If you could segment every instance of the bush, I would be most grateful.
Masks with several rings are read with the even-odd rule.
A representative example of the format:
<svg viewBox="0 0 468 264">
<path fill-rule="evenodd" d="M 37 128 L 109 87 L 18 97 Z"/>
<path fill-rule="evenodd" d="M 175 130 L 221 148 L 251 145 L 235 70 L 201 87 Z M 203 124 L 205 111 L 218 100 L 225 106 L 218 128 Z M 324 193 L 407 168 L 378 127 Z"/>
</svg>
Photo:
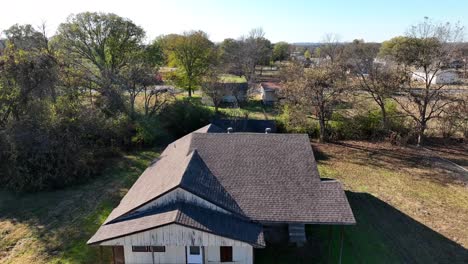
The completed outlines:
<svg viewBox="0 0 468 264">
<path fill-rule="evenodd" d="M 214 111 L 209 108 L 204 106 L 197 102 L 192 101 L 188 99 L 180 99 L 182 100 L 177 100 L 173 103 L 168 105 L 161 111 L 160 116 L 161 123 L 164 128 L 172 135 L 176 138 L 183 136 L 197 129 L 210 123 L 210 121 L 214 116 Z"/>
<path fill-rule="evenodd" d="M 374 139 L 381 140 L 390 136 L 390 134 L 396 134 L 400 138 L 409 136 L 410 130 L 406 122 L 405 118 L 401 117 L 399 111 L 398 113 L 396 104 L 388 102 L 386 106 L 386 110 L 388 119 L 388 130 L 384 129 L 382 125 L 382 114 L 380 109 L 371 109 L 366 112 L 360 113 L 350 117 L 345 116 L 342 112 L 334 112 L 331 119 L 330 123 L 331 138 L 336 140 L 355 139 Z"/>
<path fill-rule="evenodd" d="M 169 136 L 167 132 L 163 128 L 159 119 L 153 116 L 141 116 L 136 119 L 135 124 L 135 134 L 132 138 L 132 143 L 137 146 L 141 147 L 146 146 L 152 146 L 156 144 L 163 143 L 169 141 Z"/>
<path fill-rule="evenodd" d="M 280 115 L 276 118 L 277 128 L 279 132 L 288 133 L 304 133 L 308 134 L 311 138 L 318 138 L 319 134 L 319 126 L 317 121 L 313 119 L 298 113 L 296 113 L 290 109 L 286 104 L 282 110 Z"/>
<path fill-rule="evenodd" d="M 8 188 L 18 191 L 34 191 L 55 189 L 84 181 L 96 175 L 102 170 L 105 159 L 118 153 L 118 149 L 128 144 L 132 127 L 128 122 L 128 118 L 121 116 L 114 118 L 109 118 L 103 115 L 100 111 L 80 106 L 69 101 L 59 102 L 55 106 L 45 101 L 31 104 L 33 115 L 28 115 L 19 120 L 12 120 L 1 135 L 2 155 L 0 165 L 2 172 L 0 176 L 0 182 Z"/>
</svg>

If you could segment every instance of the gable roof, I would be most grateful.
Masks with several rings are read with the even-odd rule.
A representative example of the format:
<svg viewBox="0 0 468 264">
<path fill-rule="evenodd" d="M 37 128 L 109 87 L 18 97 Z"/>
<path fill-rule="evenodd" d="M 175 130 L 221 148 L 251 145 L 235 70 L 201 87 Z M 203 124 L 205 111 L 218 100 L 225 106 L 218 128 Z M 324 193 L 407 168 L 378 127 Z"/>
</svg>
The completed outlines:
<svg viewBox="0 0 468 264">
<path fill-rule="evenodd" d="M 280 84 L 281 83 L 275 82 L 263 82 L 262 84 L 261 82 L 261 87 L 266 91 L 276 91 L 281 89 L 282 88 Z"/>
<path fill-rule="evenodd" d="M 137 215 L 134 215 L 129 218 L 102 226 L 99 229 L 95 234 L 87 243 L 90 244 L 95 244 L 128 235 L 142 232 L 164 226 L 170 224 L 176 224 L 240 241 L 245 242 L 257 247 L 263 247 L 265 244 L 263 233 L 262 226 L 233 216 L 193 205 L 189 205 L 182 203 L 175 203 Z"/>
<path fill-rule="evenodd" d="M 276 222 L 327 223 L 354 224 L 355 220 L 341 185 L 337 182 L 321 182 L 308 137 L 302 134 L 200 133 L 211 128 L 205 127 L 168 145 L 157 162 L 153 163 L 142 175 L 106 220 L 105 224 L 115 220 L 170 191 L 177 187 L 181 187 L 241 217 L 249 218 L 253 221 Z"/>
</svg>

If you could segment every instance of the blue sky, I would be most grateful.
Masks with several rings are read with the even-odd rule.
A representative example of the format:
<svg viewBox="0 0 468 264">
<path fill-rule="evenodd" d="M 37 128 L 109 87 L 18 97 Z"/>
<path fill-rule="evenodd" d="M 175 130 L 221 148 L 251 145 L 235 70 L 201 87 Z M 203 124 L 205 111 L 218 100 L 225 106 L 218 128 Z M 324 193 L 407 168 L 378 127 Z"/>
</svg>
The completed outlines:
<svg viewBox="0 0 468 264">
<path fill-rule="evenodd" d="M 468 0 L 426 0 L 408 1 L 398 0 L 389 1 L 367 0 L 355 1 L 323 0 L 319 1 L 309 0 L 236 0 L 154 0 L 150 1 L 90 0 L 69 1 L 61 0 L 18 0 L 1 2 L 0 31 L 15 23 L 29 23 L 37 26 L 44 20 L 48 26 L 49 34 L 53 34 L 60 23 L 64 21 L 69 14 L 90 11 L 112 12 L 131 19 L 146 30 L 149 40 L 161 34 L 178 33 L 193 29 L 201 29 L 208 33 L 213 42 L 229 37 L 236 38 L 256 27 L 262 27 L 266 33 L 266 37 L 275 42 L 283 40 L 290 42 L 319 42 L 326 33 L 337 33 L 344 42 L 359 38 L 368 41 L 382 41 L 398 35 L 402 35 L 409 26 L 423 20 L 425 16 L 441 22 L 460 22 L 464 27 L 468 26 Z"/>
</svg>

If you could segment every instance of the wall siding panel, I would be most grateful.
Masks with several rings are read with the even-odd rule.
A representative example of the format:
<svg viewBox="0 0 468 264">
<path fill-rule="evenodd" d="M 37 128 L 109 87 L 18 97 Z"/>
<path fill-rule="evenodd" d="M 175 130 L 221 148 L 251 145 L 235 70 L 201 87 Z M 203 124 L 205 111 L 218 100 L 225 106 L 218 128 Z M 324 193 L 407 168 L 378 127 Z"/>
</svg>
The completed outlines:
<svg viewBox="0 0 468 264">
<path fill-rule="evenodd" d="M 101 246 L 107 246 L 124 245 L 126 263 L 152 263 L 152 256 L 151 252 L 132 252 L 132 246 L 166 246 L 166 252 L 162 253 L 154 252 L 155 259 L 155 263 L 174 264 L 185 263 L 185 246 L 205 246 L 205 259 L 206 263 L 219 263 L 219 246 L 233 246 L 233 261 L 236 263 L 252 264 L 253 256 L 253 247 L 247 243 L 230 239 L 205 232 L 174 224 L 169 225 L 119 238 L 107 241 L 101 243 Z"/>
</svg>

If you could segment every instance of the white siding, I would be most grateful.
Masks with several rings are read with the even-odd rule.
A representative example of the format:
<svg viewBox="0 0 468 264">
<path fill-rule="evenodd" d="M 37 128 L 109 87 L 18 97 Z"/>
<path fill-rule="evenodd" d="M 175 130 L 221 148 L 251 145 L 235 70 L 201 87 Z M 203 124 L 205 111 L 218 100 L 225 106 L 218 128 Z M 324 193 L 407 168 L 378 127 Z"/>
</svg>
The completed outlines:
<svg viewBox="0 0 468 264">
<path fill-rule="evenodd" d="M 231 213 L 216 205 L 201 198 L 181 188 L 178 188 L 166 194 L 151 202 L 136 210 L 137 211 L 143 211 L 148 209 L 152 207 L 161 206 L 171 203 L 175 201 L 183 201 L 210 209 L 229 214 Z"/>
<path fill-rule="evenodd" d="M 124 251 L 126 263 L 152 263 L 152 252 L 132 252 L 132 246 L 166 246 L 166 253 L 154 252 L 155 263 L 163 263 L 168 264 L 185 263 L 185 246 L 205 246 L 205 259 L 207 263 L 219 263 L 220 259 L 219 252 L 219 246 L 233 246 L 233 262 L 238 263 L 252 264 L 253 258 L 253 250 L 252 246 L 244 242 L 238 241 L 182 226 L 175 224 L 169 225 L 158 228 L 107 241 L 101 243 L 100 246 L 113 246 L 120 245 L 124 246 Z"/>
<path fill-rule="evenodd" d="M 251 247 L 233 247 L 233 261 L 231 262 L 223 262 L 223 264 L 236 263 L 248 264 L 252 264 L 253 262 L 253 248 Z M 205 248 L 205 263 L 220 263 L 220 247 L 212 246 Z"/>
</svg>

